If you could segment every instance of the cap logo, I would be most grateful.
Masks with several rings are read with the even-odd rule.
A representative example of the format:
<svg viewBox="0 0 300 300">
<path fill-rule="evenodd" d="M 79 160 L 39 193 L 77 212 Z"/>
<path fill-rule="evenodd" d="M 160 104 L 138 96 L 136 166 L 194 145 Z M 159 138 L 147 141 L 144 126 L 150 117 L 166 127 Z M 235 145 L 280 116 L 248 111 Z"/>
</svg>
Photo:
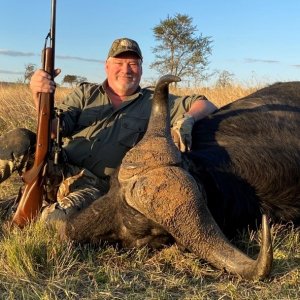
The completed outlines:
<svg viewBox="0 0 300 300">
<path fill-rule="evenodd" d="M 131 47 L 132 43 L 130 41 L 126 40 L 122 40 L 121 39 L 120 46 L 125 47 Z"/>
</svg>

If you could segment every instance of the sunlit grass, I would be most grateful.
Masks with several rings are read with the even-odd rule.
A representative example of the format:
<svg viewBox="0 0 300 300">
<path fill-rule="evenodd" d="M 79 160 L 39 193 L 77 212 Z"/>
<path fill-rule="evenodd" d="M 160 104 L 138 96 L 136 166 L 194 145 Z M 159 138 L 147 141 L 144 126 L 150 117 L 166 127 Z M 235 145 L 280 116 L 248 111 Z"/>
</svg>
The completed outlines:
<svg viewBox="0 0 300 300">
<path fill-rule="evenodd" d="M 300 281 L 299 262 L 300 258 L 299 241 L 299 231 L 282 227 L 272 228 L 276 231 L 276 240 L 282 241 L 276 246 L 274 266 L 270 278 L 263 281 L 251 282 L 216 270 L 208 264 L 198 259 L 194 254 L 180 251 L 175 245 L 158 251 L 151 251 L 147 248 L 126 250 L 104 244 L 100 246 L 80 245 L 59 241 L 55 233 L 38 222 L 21 231 L 17 229 L 3 229 L 0 244 L 0 283 L 1 299 L 171 299 L 297 299 L 300 295 L 299 285 Z M 244 234 L 235 241 L 242 244 L 243 239 L 250 239 L 249 234 Z M 256 238 L 252 238 L 249 247 L 256 247 Z M 286 238 L 289 242 L 285 244 Z"/>
</svg>

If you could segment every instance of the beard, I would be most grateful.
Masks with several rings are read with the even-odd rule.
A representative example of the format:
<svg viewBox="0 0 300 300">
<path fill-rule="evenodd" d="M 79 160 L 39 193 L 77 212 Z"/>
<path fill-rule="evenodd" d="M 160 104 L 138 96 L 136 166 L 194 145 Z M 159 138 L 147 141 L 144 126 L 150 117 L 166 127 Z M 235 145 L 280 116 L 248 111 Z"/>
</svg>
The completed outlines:
<svg viewBox="0 0 300 300">
<path fill-rule="evenodd" d="M 139 79 L 135 76 L 118 76 L 115 82 L 115 87 L 119 94 L 121 94 L 125 96 L 128 96 L 135 92 L 139 85 Z"/>
</svg>

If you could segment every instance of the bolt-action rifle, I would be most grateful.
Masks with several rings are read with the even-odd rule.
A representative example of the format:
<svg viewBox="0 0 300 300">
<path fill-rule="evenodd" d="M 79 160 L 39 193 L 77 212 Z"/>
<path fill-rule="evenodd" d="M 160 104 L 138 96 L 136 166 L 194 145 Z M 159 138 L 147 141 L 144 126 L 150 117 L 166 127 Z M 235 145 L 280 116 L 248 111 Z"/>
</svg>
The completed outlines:
<svg viewBox="0 0 300 300">
<path fill-rule="evenodd" d="M 40 211 L 44 200 L 47 197 L 45 188 L 47 172 L 48 170 L 49 164 L 58 164 L 58 157 L 61 147 L 59 112 L 54 107 L 54 93 L 39 93 L 39 100 L 38 113 L 37 134 L 36 147 L 34 161 L 32 167 L 23 173 L 22 178 L 25 184 L 17 209 L 13 217 L 12 222 L 22 228 L 29 222 L 37 217 Z M 47 72 L 54 81 L 55 40 L 56 6 L 56 0 L 51 0 L 51 15 L 50 30 L 47 36 L 46 36 L 44 48 L 42 52 L 42 60 L 43 70 Z M 52 119 L 58 119 L 57 124 L 57 134 L 55 139 L 51 138 Z"/>
</svg>

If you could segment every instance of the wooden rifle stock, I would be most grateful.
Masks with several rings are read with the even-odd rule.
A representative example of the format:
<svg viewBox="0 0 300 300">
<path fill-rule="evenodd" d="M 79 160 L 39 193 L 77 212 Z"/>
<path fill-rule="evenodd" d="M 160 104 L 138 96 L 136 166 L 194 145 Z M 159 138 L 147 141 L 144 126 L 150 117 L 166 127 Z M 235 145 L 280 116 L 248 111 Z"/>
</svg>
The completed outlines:
<svg viewBox="0 0 300 300">
<path fill-rule="evenodd" d="M 13 217 L 12 222 L 22 228 L 29 222 L 37 217 L 41 209 L 45 193 L 44 182 L 44 178 L 46 173 L 47 161 L 50 152 L 51 144 L 51 121 L 54 116 L 54 93 L 40 93 L 39 100 L 37 134 L 36 147 L 35 156 L 33 166 L 22 175 L 25 186 L 16 211 Z M 55 34 L 55 11 L 56 1 L 52 0 L 52 17 L 50 33 L 48 34 L 42 56 L 43 58 L 43 69 L 47 72 L 54 78 Z M 46 48 L 47 39 L 50 35 L 51 46 Z"/>
<path fill-rule="evenodd" d="M 43 181 L 46 164 L 50 146 L 51 124 L 51 120 L 53 115 L 54 103 L 54 93 L 41 93 L 40 96 L 38 118 L 37 136 L 35 156 L 32 168 L 25 172 L 22 177 L 25 184 L 25 187 L 18 206 L 13 218 L 13 222 L 21 228 L 25 226 L 26 224 L 37 216 L 42 206 L 44 191 Z M 46 70 L 47 72 L 47 66 L 52 58 L 51 48 L 46 48 L 45 51 L 46 63 L 45 61 Z"/>
</svg>

